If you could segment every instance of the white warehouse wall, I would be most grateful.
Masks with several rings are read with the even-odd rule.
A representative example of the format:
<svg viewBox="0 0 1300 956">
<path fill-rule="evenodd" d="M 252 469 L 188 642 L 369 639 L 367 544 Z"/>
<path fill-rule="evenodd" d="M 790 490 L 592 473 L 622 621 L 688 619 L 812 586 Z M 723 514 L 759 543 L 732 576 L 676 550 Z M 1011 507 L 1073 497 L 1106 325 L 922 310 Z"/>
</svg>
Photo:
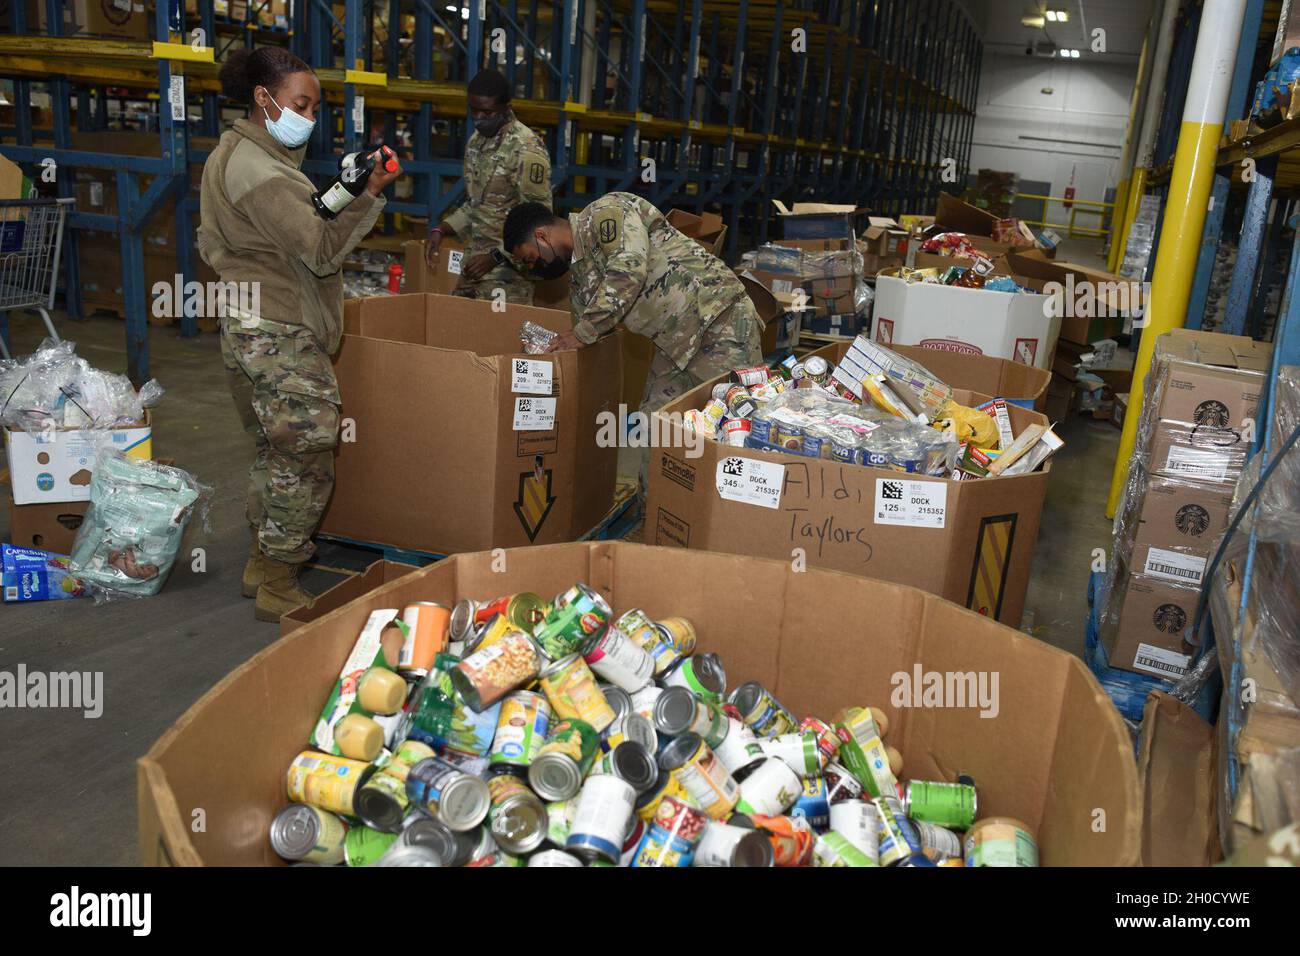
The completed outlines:
<svg viewBox="0 0 1300 956">
<path fill-rule="evenodd" d="M 1017 172 L 1023 179 L 1051 182 L 1051 195 L 1062 196 L 1073 175 L 1077 199 L 1104 200 L 1106 189 L 1116 187 L 1137 63 L 1116 64 L 1085 56 L 1078 59 L 1035 57 L 986 49 L 980 84 L 970 166 L 973 175 L 980 167 Z M 1064 224 L 1069 215 L 1059 204 L 1051 204 L 1048 220 Z M 1080 213 L 1077 220 L 1080 225 L 1097 226 L 1098 218 Z"/>
</svg>

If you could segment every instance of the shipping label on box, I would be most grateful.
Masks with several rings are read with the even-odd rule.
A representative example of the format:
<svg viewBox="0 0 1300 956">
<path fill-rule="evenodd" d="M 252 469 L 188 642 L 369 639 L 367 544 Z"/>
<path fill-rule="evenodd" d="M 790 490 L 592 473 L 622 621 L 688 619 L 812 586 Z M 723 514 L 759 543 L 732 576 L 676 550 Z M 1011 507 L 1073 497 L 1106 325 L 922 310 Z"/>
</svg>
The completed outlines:
<svg viewBox="0 0 1300 956">
<path fill-rule="evenodd" d="M 91 479 L 97 450 L 101 442 L 130 458 L 149 461 L 152 457 L 151 422 L 147 412 L 145 422 L 140 425 L 111 430 L 79 431 L 75 429 L 50 429 L 32 434 L 14 427 L 5 432 L 6 444 L 14 503 L 20 505 L 89 500 Z"/>
</svg>

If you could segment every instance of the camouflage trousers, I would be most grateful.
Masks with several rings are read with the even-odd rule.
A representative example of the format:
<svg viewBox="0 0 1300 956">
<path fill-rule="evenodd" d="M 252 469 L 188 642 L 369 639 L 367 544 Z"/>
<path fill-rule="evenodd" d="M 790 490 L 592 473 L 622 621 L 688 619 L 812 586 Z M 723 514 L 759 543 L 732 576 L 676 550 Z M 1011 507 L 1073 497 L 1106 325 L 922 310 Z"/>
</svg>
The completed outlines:
<svg viewBox="0 0 1300 956">
<path fill-rule="evenodd" d="M 478 280 L 471 281 L 462 276 L 452 294 L 461 297 L 474 299 L 493 300 L 496 288 L 502 289 L 506 303 L 532 305 L 534 301 L 534 284 L 509 266 L 499 265 Z M 466 255 L 465 262 L 471 257 Z"/>
<path fill-rule="evenodd" d="M 231 391 L 244 428 L 254 439 L 256 451 L 249 477 L 246 515 L 266 556 L 282 562 L 298 564 L 307 561 L 314 551 L 312 539 L 334 487 L 333 452 L 338 442 L 340 396 L 330 359 L 307 329 L 284 332 L 245 328 L 234 322 L 226 322 L 221 331 L 222 352 Z"/>
<path fill-rule="evenodd" d="M 763 359 L 761 344 L 762 322 L 748 297 L 740 299 L 718 316 L 704 332 L 699 349 L 683 370 L 661 351 L 657 350 L 651 365 L 641 402 L 641 410 L 649 414 L 702 383 L 737 368 L 761 364 Z M 649 457 L 649 448 L 639 450 L 639 499 L 644 505 Z"/>
</svg>

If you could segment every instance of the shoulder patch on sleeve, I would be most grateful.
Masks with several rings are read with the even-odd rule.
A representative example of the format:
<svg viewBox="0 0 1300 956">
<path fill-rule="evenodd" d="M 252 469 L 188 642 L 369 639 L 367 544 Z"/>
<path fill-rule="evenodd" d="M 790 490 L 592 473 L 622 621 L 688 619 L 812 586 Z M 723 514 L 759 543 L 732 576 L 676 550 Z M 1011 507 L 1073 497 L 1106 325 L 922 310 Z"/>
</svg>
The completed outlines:
<svg viewBox="0 0 1300 956">
<path fill-rule="evenodd" d="M 546 167 L 544 163 L 539 160 L 534 158 L 526 159 L 526 172 L 529 182 L 540 185 L 546 181 Z"/>
<path fill-rule="evenodd" d="M 622 246 L 622 217 L 617 210 L 602 210 L 595 215 L 593 223 L 597 239 L 601 246 L 608 251 L 614 251 Z"/>
</svg>

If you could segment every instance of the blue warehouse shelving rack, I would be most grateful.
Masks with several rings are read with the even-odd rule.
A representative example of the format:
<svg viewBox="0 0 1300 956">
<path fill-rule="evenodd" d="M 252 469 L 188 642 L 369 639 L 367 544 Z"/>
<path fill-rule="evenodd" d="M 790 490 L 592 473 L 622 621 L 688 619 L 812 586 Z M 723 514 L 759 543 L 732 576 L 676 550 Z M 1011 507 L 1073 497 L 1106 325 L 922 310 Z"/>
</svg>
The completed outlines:
<svg viewBox="0 0 1300 956">
<path fill-rule="evenodd" d="M 71 226 L 117 233 L 121 247 L 128 373 L 139 381 L 150 373 L 143 231 L 170 198 L 175 221 L 177 268 L 189 279 L 195 265 L 188 240 L 198 217 L 187 164 L 201 163 L 224 122 L 215 74 L 232 45 L 286 44 L 316 69 L 328 99 L 304 167 L 312 176 L 331 173 L 337 153 L 378 137 L 403 145 L 410 192 L 391 197 L 384 229 L 399 229 L 398 217 L 437 218 L 461 200 L 460 159 L 468 131 L 463 85 L 482 65 L 497 65 L 515 85 L 517 114 L 546 137 L 552 156 L 557 208 L 569 211 L 614 188 L 640 192 L 662 207 L 718 211 L 729 224 L 728 258 L 768 238 L 772 199 L 854 203 L 887 214 L 929 210 L 944 184 L 966 180 L 982 49 L 977 30 L 957 0 L 556 0 L 293 0 L 283 27 L 260 18 L 268 0 L 248 0 L 238 21 L 217 13 L 213 0 L 161 0 L 150 12 L 150 41 L 61 36 L 60 0 L 44 0 L 51 35 L 33 35 L 18 2 L 9 34 L 0 36 L 0 82 L 12 83 L 13 121 L 0 129 L 0 153 L 25 164 L 58 163 L 57 194 L 71 196 L 76 168 L 113 171 L 120 201 L 117 217 L 76 211 Z M 108 101 L 133 100 L 149 113 L 144 126 L 159 137 L 158 155 L 147 157 L 72 149 L 74 129 L 104 129 Z M 75 231 L 66 262 L 66 311 L 81 315 Z M 50 128 L 33 128 L 32 89 L 49 92 Z M 197 322 L 190 316 L 180 322 L 181 335 L 198 334 Z"/>
</svg>

